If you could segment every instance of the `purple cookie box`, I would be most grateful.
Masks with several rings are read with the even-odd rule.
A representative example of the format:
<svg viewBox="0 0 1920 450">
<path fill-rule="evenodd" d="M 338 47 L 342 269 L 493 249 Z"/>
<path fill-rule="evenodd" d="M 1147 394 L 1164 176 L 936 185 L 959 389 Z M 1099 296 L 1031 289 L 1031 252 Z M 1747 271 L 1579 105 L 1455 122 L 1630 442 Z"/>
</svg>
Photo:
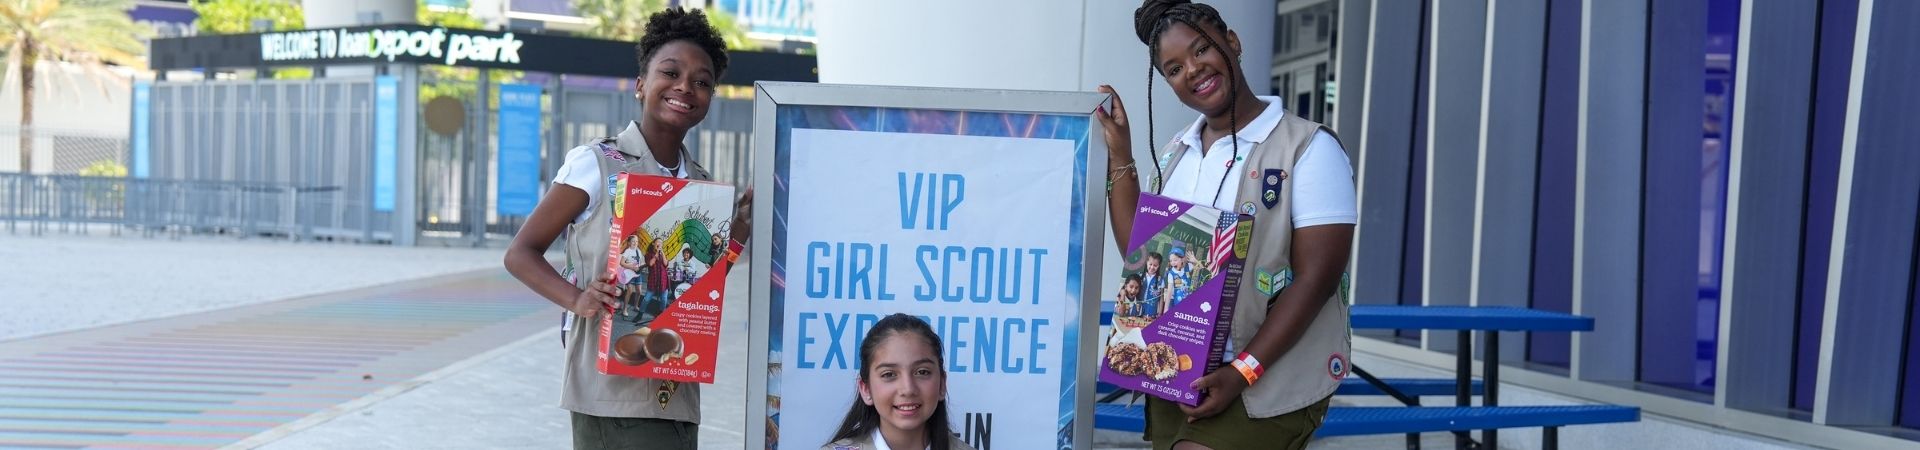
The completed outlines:
<svg viewBox="0 0 1920 450">
<path fill-rule="evenodd" d="M 1189 386 L 1199 378 L 1225 365 L 1222 358 L 1230 332 L 1231 321 L 1244 268 L 1244 248 L 1253 216 L 1236 214 L 1143 192 L 1140 198 L 1132 235 L 1127 253 L 1131 255 L 1143 245 L 1178 221 L 1181 216 L 1198 216 L 1202 223 L 1213 223 L 1235 228 L 1236 240 L 1222 245 L 1241 245 L 1241 251 L 1227 250 L 1217 272 L 1205 280 L 1195 280 L 1200 286 L 1140 330 L 1140 340 L 1146 344 L 1165 343 L 1179 355 L 1187 355 L 1193 364 L 1189 370 L 1179 371 L 1172 378 L 1156 381 L 1148 375 L 1126 376 L 1113 370 L 1103 348 L 1098 379 L 1122 388 L 1146 393 L 1176 403 L 1196 406 L 1203 397 Z M 1114 326 L 1118 331 L 1122 326 L 1117 316 Z"/>
</svg>

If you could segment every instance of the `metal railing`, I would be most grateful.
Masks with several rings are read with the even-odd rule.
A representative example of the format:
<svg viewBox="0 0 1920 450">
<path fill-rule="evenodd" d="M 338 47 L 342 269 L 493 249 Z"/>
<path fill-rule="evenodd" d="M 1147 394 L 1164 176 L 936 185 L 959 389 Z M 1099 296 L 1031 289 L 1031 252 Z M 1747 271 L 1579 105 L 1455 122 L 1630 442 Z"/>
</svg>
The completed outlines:
<svg viewBox="0 0 1920 450">
<path fill-rule="evenodd" d="M 135 231 L 143 235 L 232 234 L 242 236 L 275 236 L 298 240 L 315 236 L 315 225 L 325 221 L 313 206 L 339 202 L 340 188 L 333 186 L 300 186 L 284 184 L 146 179 L 68 175 L 0 173 L 0 218 L 9 233 L 25 232 L 37 236 L 56 230 L 65 232 L 84 231 L 91 225 L 111 225 L 112 232 Z"/>
</svg>

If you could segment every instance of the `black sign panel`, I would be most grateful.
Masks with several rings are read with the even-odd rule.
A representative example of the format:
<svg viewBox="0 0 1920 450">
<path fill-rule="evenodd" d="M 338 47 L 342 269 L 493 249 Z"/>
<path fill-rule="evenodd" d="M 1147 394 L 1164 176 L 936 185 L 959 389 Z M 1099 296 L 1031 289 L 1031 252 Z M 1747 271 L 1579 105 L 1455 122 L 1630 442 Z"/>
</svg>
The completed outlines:
<svg viewBox="0 0 1920 450">
<path fill-rule="evenodd" d="M 635 43 L 534 34 L 396 24 L 247 34 L 209 35 L 151 40 L 150 67 L 161 70 L 384 64 L 432 64 L 627 78 L 636 76 L 639 72 Z M 758 52 L 730 52 L 730 68 L 720 81 L 726 84 L 750 84 L 756 81 L 818 81 L 814 56 Z"/>
</svg>

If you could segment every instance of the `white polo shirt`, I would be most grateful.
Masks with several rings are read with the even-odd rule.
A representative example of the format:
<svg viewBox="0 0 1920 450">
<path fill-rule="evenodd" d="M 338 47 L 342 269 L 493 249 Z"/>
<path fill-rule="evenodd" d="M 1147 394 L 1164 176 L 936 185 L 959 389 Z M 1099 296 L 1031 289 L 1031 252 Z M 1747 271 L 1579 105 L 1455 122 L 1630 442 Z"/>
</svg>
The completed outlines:
<svg viewBox="0 0 1920 450">
<path fill-rule="evenodd" d="M 1182 157 L 1181 163 L 1167 173 L 1162 195 L 1193 203 L 1208 204 L 1225 211 L 1237 211 L 1239 182 L 1246 174 L 1245 154 L 1269 137 L 1286 113 L 1279 97 L 1259 96 L 1268 106 L 1234 136 L 1218 138 L 1202 155 L 1189 154 Z M 1295 228 L 1332 224 L 1352 224 L 1357 222 L 1357 206 L 1351 166 L 1347 156 L 1337 140 L 1321 130 L 1314 137 L 1292 171 L 1291 208 L 1289 212 Z M 1177 138 L 1183 144 L 1177 152 L 1199 152 L 1202 128 L 1206 117 L 1200 117 Z M 1241 154 L 1230 168 L 1227 162 L 1235 160 L 1233 141 L 1228 138 L 1238 139 Z"/>
</svg>

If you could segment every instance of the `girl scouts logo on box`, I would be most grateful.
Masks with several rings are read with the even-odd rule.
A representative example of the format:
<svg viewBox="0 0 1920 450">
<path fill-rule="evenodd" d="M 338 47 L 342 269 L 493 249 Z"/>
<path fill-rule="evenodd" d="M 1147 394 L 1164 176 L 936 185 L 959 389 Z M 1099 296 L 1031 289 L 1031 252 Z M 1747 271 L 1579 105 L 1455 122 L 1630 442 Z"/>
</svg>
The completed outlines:
<svg viewBox="0 0 1920 450">
<path fill-rule="evenodd" d="M 1164 211 L 1154 209 L 1149 206 L 1141 206 L 1138 212 L 1164 217 L 1168 217 L 1177 216 L 1181 209 L 1180 204 L 1176 203 L 1173 203 L 1168 205 Z"/>
<path fill-rule="evenodd" d="M 672 191 L 672 187 L 671 184 L 663 184 L 660 190 L 649 190 L 639 187 L 634 187 L 629 191 L 629 195 L 645 195 L 655 197 L 661 197 L 666 195 Z"/>
</svg>

